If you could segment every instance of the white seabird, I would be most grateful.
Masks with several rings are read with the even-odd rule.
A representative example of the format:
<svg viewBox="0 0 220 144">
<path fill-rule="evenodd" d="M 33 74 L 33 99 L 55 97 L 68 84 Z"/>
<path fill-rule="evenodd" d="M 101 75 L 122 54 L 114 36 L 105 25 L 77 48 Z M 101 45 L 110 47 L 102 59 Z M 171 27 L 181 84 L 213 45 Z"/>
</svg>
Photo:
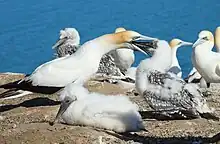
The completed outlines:
<svg viewBox="0 0 220 144">
<path fill-rule="evenodd" d="M 149 53 L 153 53 L 152 57 L 141 61 L 137 69 L 136 76 L 136 88 L 139 94 L 144 97 L 146 101 L 149 105 L 154 111 L 166 116 L 169 118 L 176 118 L 175 115 L 179 118 L 196 118 L 202 116 L 205 114 L 212 115 L 213 110 L 208 107 L 206 100 L 202 97 L 202 93 L 199 90 L 196 84 L 189 84 L 185 83 L 182 79 L 171 73 L 167 71 L 170 67 L 172 61 L 171 56 L 171 49 L 168 43 L 163 40 L 152 42 L 152 46 L 148 48 Z"/>
<path fill-rule="evenodd" d="M 193 44 L 192 61 L 193 65 L 201 75 L 206 82 L 209 83 L 219 83 L 220 81 L 220 53 L 219 53 L 212 51 L 212 49 L 214 45 L 214 37 L 212 33 L 210 31 L 204 30 L 205 31 L 201 31 L 198 36 L 198 40 Z"/>
<path fill-rule="evenodd" d="M 188 76 L 188 77 L 185 78 L 186 83 L 187 82 L 198 83 L 200 82 L 200 86 L 203 87 L 209 87 L 210 85 L 210 83 L 208 83 L 204 80 L 200 74 L 196 69 L 194 66 L 193 68 L 190 72 Z M 215 47 L 217 52 L 219 53 L 220 51 L 220 27 L 217 27 L 215 31 Z M 213 48 L 214 47 L 210 47 L 212 51 Z"/>
<path fill-rule="evenodd" d="M 179 63 L 177 56 L 177 51 L 179 47 L 184 46 L 188 46 L 194 44 L 190 42 L 186 42 L 179 39 L 172 39 L 170 42 L 171 51 L 172 55 L 171 53 L 172 59 L 171 66 L 169 70 L 169 72 L 171 72 L 175 74 L 179 77 L 182 77 L 182 71 L 180 66 Z"/>
<path fill-rule="evenodd" d="M 71 55 L 71 54 L 75 53 L 80 46 L 79 47 L 80 41 L 80 37 L 78 31 L 74 28 L 66 28 L 62 30 L 60 30 L 60 35 L 59 40 L 51 47 L 56 50 L 56 54 L 55 52 L 56 57 L 63 57 L 67 55 Z"/>
<path fill-rule="evenodd" d="M 24 90 L 41 93 L 51 94 L 56 92 L 68 84 L 73 83 L 83 83 L 89 79 L 93 74 L 95 74 L 98 69 L 100 61 L 103 55 L 109 52 L 109 51 L 122 48 L 135 49 L 145 53 L 145 52 L 132 43 L 138 40 L 150 40 L 156 38 L 151 38 L 140 34 L 134 31 L 125 31 L 117 33 L 109 34 L 104 35 L 89 41 L 83 44 L 74 54 L 67 56 L 55 59 L 51 61 L 45 63 L 36 68 L 34 72 L 30 75 L 21 80 L 12 83 L 1 85 L 0 88 L 10 89 L 14 91 L 19 90 Z M 2 98 L 1 96 L 8 97 L 7 92 L 10 93 L 10 97 L 12 95 L 10 90 L 5 93 L 1 94 L 0 93 L 0 98 Z"/>
<path fill-rule="evenodd" d="M 134 55 L 133 50 L 124 48 L 126 49 L 116 50 L 110 51 L 110 52 L 104 55 L 103 56 L 100 62 L 99 67 L 97 73 L 101 75 L 120 76 L 124 77 L 124 73 L 127 69 L 127 68 L 131 66 L 131 65 L 134 61 Z M 80 39 L 78 31 L 74 28 L 64 28 L 66 29 L 60 31 L 60 37 L 56 44 L 52 47 L 55 48 L 56 48 L 56 53 L 57 57 L 63 57 L 67 55 L 70 55 L 76 52 L 77 48 L 78 50 L 80 46 Z M 126 31 L 125 29 L 120 27 L 115 30 L 115 33 L 119 32 Z"/>
<path fill-rule="evenodd" d="M 72 84 L 68 84 L 60 94 L 61 105 L 59 110 L 54 121 L 51 123 L 52 125 L 61 118 L 63 119 L 65 123 L 72 125 L 73 124 L 79 124 L 81 125 L 102 128 L 115 131 L 120 133 L 125 132 L 133 132 L 143 130 L 145 130 L 142 120 L 141 116 L 138 111 L 139 109 L 137 105 L 131 102 L 127 96 L 121 95 L 106 95 L 98 93 L 92 92 L 90 93 L 87 89 L 80 85 Z"/>
</svg>

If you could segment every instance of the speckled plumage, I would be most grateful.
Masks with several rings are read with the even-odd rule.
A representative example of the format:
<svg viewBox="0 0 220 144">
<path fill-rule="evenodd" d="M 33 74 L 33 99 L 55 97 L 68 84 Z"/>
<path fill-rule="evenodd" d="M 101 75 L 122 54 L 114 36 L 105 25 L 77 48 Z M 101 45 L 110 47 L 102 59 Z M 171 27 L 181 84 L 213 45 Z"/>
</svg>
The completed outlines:
<svg viewBox="0 0 220 144">
<path fill-rule="evenodd" d="M 154 50 L 152 58 L 146 59 L 141 61 L 137 69 L 136 76 L 136 88 L 140 94 L 144 97 L 146 101 L 155 112 L 173 118 L 177 117 L 180 118 L 196 118 L 201 116 L 202 114 L 207 113 L 211 114 L 213 111 L 207 104 L 205 99 L 204 99 L 202 94 L 199 90 L 199 87 L 195 84 L 188 84 L 182 79 L 176 75 L 168 71 L 171 63 L 171 49 L 166 41 L 158 41 L 156 45 L 152 45 L 150 51 Z"/>
<path fill-rule="evenodd" d="M 177 114 L 183 118 L 187 118 L 189 115 L 195 117 L 199 117 L 199 113 L 196 111 L 196 107 L 198 98 L 199 98 L 201 104 L 207 102 L 202 98 L 202 94 L 196 87 L 196 85 L 190 85 L 179 79 L 176 79 L 174 75 L 172 75 L 169 73 L 162 73 L 158 71 L 155 71 L 150 73 L 148 76 L 149 83 L 154 85 L 157 86 L 159 85 L 161 87 L 157 87 L 158 91 L 158 92 L 151 91 L 151 89 L 147 89 L 143 94 L 144 97 L 150 106 L 156 111 L 160 111 L 167 116 L 172 117 L 172 115 Z M 193 89 L 195 88 L 194 93 L 190 92 L 189 87 Z"/>
<path fill-rule="evenodd" d="M 56 50 L 55 56 L 58 57 L 63 57 L 67 55 L 71 55 L 71 54 L 75 53 L 80 46 L 73 45 L 67 41 L 65 41 L 57 47 Z"/>
<path fill-rule="evenodd" d="M 121 76 L 123 75 L 120 70 L 116 65 L 114 59 L 111 55 L 112 54 L 107 54 L 103 56 L 100 62 L 99 67 L 97 73 L 98 73 L 109 75 L 116 76 Z"/>
</svg>

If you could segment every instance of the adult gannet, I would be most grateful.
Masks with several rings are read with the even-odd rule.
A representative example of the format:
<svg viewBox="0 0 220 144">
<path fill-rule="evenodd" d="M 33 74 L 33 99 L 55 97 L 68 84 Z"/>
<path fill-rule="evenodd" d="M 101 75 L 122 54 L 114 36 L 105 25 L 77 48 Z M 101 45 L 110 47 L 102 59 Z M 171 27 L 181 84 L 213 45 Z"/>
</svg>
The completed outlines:
<svg viewBox="0 0 220 144">
<path fill-rule="evenodd" d="M 189 74 L 185 79 L 186 82 L 199 83 L 200 81 L 200 86 L 203 87 L 210 87 L 210 83 L 208 83 L 204 80 L 200 74 L 196 69 L 194 66 L 193 68 L 190 72 Z M 219 54 L 220 50 L 220 27 L 217 27 L 215 31 L 215 44 L 216 50 Z M 210 47 L 212 51 L 213 48 L 214 47 Z"/>
<path fill-rule="evenodd" d="M 130 101 L 128 97 L 124 95 L 108 95 L 108 96 L 98 93 L 92 92 L 90 93 L 87 89 L 80 85 L 71 83 L 73 84 L 68 84 L 60 94 L 60 98 L 61 104 L 58 112 L 54 121 L 51 123 L 52 125 L 62 117 L 65 123 L 72 125 L 73 124 L 77 124 L 107 129 L 122 133 L 123 132 L 132 132 L 136 131 L 145 130 L 142 120 L 141 116 L 138 111 L 139 109 L 137 105 Z"/>
<path fill-rule="evenodd" d="M 51 47 L 56 50 L 56 54 L 55 52 L 56 57 L 63 57 L 67 55 L 70 55 L 76 52 L 76 51 L 79 47 L 80 41 L 80 37 L 78 31 L 74 28 L 67 28 L 60 30 L 60 35 L 59 40 Z"/>
<path fill-rule="evenodd" d="M 199 90 L 196 84 L 187 84 L 180 78 L 174 74 L 167 71 L 170 67 L 172 61 L 171 56 L 172 55 L 170 46 L 165 40 L 160 40 L 155 42 L 151 43 L 152 46 L 148 48 L 148 53 L 153 53 L 153 57 L 141 61 L 137 69 L 136 76 L 136 88 L 139 94 L 143 96 L 152 109 L 156 110 L 155 111 L 171 118 L 175 118 L 176 115 L 179 118 L 193 118 L 203 116 L 204 113 L 208 114 L 214 112 L 208 106 L 205 99 L 202 97 L 202 93 Z"/>
<path fill-rule="evenodd" d="M 186 42 L 179 39 L 172 39 L 170 42 L 171 51 L 172 55 L 171 53 L 172 59 L 171 66 L 169 70 L 171 72 L 175 74 L 179 77 L 182 77 L 182 73 L 181 68 L 178 61 L 177 56 L 177 51 L 179 47 L 184 46 L 192 45 L 194 43 L 188 42 Z"/>
<path fill-rule="evenodd" d="M 12 89 L 14 91 L 21 89 L 22 90 L 26 90 L 34 92 L 51 94 L 56 92 L 68 84 L 73 82 L 76 83 L 83 83 L 87 80 L 94 74 L 95 74 L 98 69 L 100 60 L 101 60 L 102 56 L 112 50 L 123 48 L 138 50 L 144 53 L 146 53 L 136 46 L 134 42 L 138 40 L 150 40 L 155 38 L 148 37 L 140 34 L 134 31 L 125 31 L 117 33 L 109 34 L 104 35 L 89 41 L 85 43 L 73 54 L 68 56 L 55 59 L 51 61 L 45 63 L 36 68 L 32 74 L 28 76 L 21 80 L 11 83 L 0 86 L 0 88 Z M 7 92 L 12 95 L 10 90 L 5 93 L 0 94 L 0 98 L 1 96 L 8 97 Z"/>
<path fill-rule="evenodd" d="M 97 73 L 99 74 L 103 74 L 115 76 L 124 76 L 124 73 L 127 69 L 133 63 L 134 59 L 134 57 L 133 50 L 129 49 L 123 49 L 119 50 L 115 50 L 111 51 L 103 56 L 100 62 L 99 67 Z M 80 46 L 80 39 L 78 31 L 74 28 L 64 28 L 66 29 L 60 31 L 60 37 L 56 44 L 53 47 L 53 49 L 56 48 L 56 53 L 57 57 L 63 57 L 67 55 L 70 55 L 76 52 L 76 51 Z M 115 33 L 119 32 L 126 31 L 125 29 L 120 27 L 115 30 Z M 123 51 L 123 55 L 122 53 Z"/>
<path fill-rule="evenodd" d="M 220 81 L 220 65 L 219 67 L 220 61 L 220 53 L 219 53 L 212 51 L 212 49 L 214 45 L 214 38 L 213 34 L 210 31 L 204 30 L 200 32 L 198 36 L 198 40 L 193 44 L 192 61 L 193 65 L 201 75 L 206 82 L 209 83 L 219 83 Z"/>
</svg>

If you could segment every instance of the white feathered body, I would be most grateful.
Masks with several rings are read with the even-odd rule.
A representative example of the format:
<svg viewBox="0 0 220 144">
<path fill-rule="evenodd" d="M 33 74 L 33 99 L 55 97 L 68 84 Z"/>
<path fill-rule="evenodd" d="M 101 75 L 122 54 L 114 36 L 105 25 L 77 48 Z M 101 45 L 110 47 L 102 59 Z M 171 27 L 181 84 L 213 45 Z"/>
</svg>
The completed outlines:
<svg viewBox="0 0 220 144">
<path fill-rule="evenodd" d="M 206 82 L 213 83 L 219 83 L 220 81 L 220 73 L 218 73 L 219 70 L 218 66 L 220 62 L 220 54 L 212 51 L 210 49 L 202 48 L 204 47 L 208 47 L 210 44 L 207 42 L 203 44 L 198 46 L 193 49 L 192 57 L 192 61 L 193 65 L 201 75 L 206 81 Z"/>
<path fill-rule="evenodd" d="M 179 47 L 175 47 L 171 49 L 172 62 L 170 67 L 169 72 L 171 72 L 175 74 L 179 77 L 182 77 L 182 71 L 180 66 L 179 63 L 177 56 L 177 51 Z"/>
<path fill-rule="evenodd" d="M 132 64 L 133 64 L 135 59 L 134 56 L 134 51 L 130 49 L 117 49 L 119 50 L 115 50 L 115 56 L 114 56 L 117 67 L 119 67 L 121 71 L 125 71 L 129 68 L 130 68 Z"/>
<path fill-rule="evenodd" d="M 77 98 L 77 100 L 71 103 L 67 110 L 63 113 L 62 118 L 67 124 L 77 124 L 102 128 L 112 130 L 118 132 L 138 131 L 142 129 L 144 129 L 144 127 L 142 123 L 142 119 L 138 111 L 138 106 L 130 101 L 128 97 L 121 95 L 109 95 L 107 96 L 102 94 L 96 93 L 90 93 L 86 90 L 81 88 L 79 88 L 72 90 L 68 91 L 68 93 L 62 93 L 60 98 L 63 99 L 63 95 L 69 95 L 74 93 L 74 94 Z M 71 85 L 68 87 L 71 88 Z M 81 96 L 79 97 L 76 96 Z"/>
<path fill-rule="evenodd" d="M 93 74 L 98 70 L 99 63 L 103 54 L 111 50 L 105 49 L 103 51 L 103 47 L 95 42 L 99 38 L 89 41 L 83 45 L 74 54 L 67 56 L 55 59 L 40 66 L 28 77 L 24 80 L 28 81 L 28 80 L 32 81 L 32 85 L 37 86 L 47 86 L 62 87 L 66 85 L 75 81 L 80 83 L 86 80 Z"/>
</svg>

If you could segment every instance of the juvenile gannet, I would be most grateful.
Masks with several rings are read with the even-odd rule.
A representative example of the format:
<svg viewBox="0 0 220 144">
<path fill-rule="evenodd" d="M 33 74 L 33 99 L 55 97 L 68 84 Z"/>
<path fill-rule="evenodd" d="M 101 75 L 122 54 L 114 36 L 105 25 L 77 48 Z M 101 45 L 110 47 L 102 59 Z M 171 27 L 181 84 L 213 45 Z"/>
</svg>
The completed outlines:
<svg viewBox="0 0 220 144">
<path fill-rule="evenodd" d="M 205 113 L 212 113 L 213 111 L 208 106 L 205 99 L 202 97 L 202 93 L 199 90 L 196 84 L 189 84 L 185 83 L 182 79 L 175 75 L 167 71 L 170 67 L 172 61 L 171 56 L 172 55 L 170 46 L 167 42 L 163 40 L 159 40 L 151 44 L 152 46 L 148 48 L 148 53 L 153 54 L 151 58 L 147 59 L 141 61 L 137 69 L 136 76 L 136 88 L 139 94 L 143 96 L 152 109 L 156 110 L 155 111 L 171 118 L 175 118 L 176 115 L 179 118 L 196 118 L 201 116 Z"/>
<path fill-rule="evenodd" d="M 220 66 L 219 68 L 220 60 L 220 53 L 219 53 L 212 51 L 212 49 L 214 45 L 214 37 L 212 33 L 210 31 L 204 30 L 205 31 L 201 31 L 198 36 L 198 40 L 193 44 L 192 61 L 193 65 L 201 75 L 206 82 L 209 83 L 219 83 L 220 81 Z"/>
<path fill-rule="evenodd" d="M 55 52 L 56 57 L 63 57 L 67 55 L 70 55 L 76 52 L 76 51 L 79 47 L 80 41 L 80 37 L 78 31 L 74 28 L 66 28 L 62 30 L 60 30 L 60 35 L 59 40 L 51 47 L 56 50 L 56 54 Z"/>
<path fill-rule="evenodd" d="M 79 124 L 81 125 L 102 128 L 115 131 L 120 133 L 125 132 L 133 132 L 143 130 L 145 130 L 142 120 L 141 116 L 138 111 L 138 106 L 130 101 L 128 97 L 123 95 L 108 95 L 108 96 L 98 93 L 93 92 L 91 93 L 85 88 L 83 86 L 74 84 L 70 84 L 64 88 L 64 90 L 60 94 L 60 98 L 61 104 L 58 112 L 54 121 L 51 123 L 52 125 L 61 118 L 63 119 L 65 123 L 72 125 L 73 124 Z"/>
<path fill-rule="evenodd" d="M 186 42 L 179 39 L 172 39 L 170 42 L 171 51 L 172 55 L 171 53 L 172 59 L 171 66 L 169 70 L 169 72 L 171 72 L 175 74 L 179 77 L 182 77 L 182 73 L 181 68 L 179 64 L 179 62 L 177 58 L 177 51 L 179 47 L 184 46 L 188 46 L 194 44 L 190 42 Z"/>
<path fill-rule="evenodd" d="M 109 34 L 104 35 L 89 41 L 83 44 L 74 54 L 67 56 L 59 58 L 53 60 L 43 64 L 36 68 L 34 72 L 30 75 L 21 80 L 11 83 L 0 86 L 2 88 L 10 89 L 14 91 L 19 89 L 26 90 L 34 92 L 51 94 L 56 92 L 68 84 L 73 82 L 76 83 L 83 83 L 87 80 L 94 74 L 95 74 L 98 69 L 100 61 L 103 55 L 107 53 L 112 50 L 123 48 L 133 49 L 138 50 L 144 53 L 146 53 L 136 46 L 134 42 L 140 40 L 151 40 L 156 38 L 148 37 L 140 34 L 134 31 L 125 31 L 117 33 Z M 6 93 L 3 93 L 4 97 L 8 97 Z M 10 90 L 8 92 L 11 94 Z M 0 93 L 0 98 L 2 95 Z"/>
</svg>

